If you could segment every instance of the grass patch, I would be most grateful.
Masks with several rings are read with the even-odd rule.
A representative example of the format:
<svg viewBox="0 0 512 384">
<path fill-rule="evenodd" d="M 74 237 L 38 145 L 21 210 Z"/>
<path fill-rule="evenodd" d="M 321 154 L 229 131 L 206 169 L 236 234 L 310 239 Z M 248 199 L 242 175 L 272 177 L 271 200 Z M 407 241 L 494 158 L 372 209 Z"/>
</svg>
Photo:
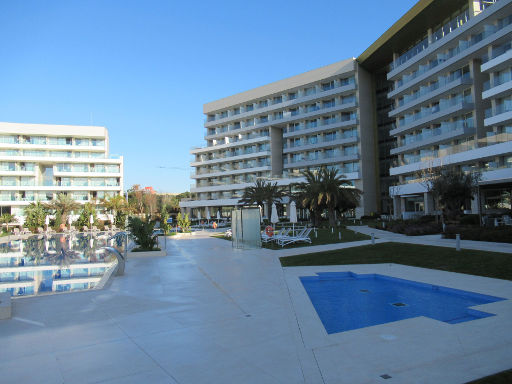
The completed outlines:
<svg viewBox="0 0 512 384">
<path fill-rule="evenodd" d="M 507 370 L 502 372 L 489 376 L 467 383 L 468 384 L 507 384 L 512 383 L 512 370 Z"/>
<path fill-rule="evenodd" d="M 310 236 L 312 242 L 311 244 L 305 243 L 301 243 L 287 245 L 284 248 L 273 242 L 261 244 L 263 248 L 272 249 L 276 250 L 279 249 L 295 248 L 313 245 L 322 245 L 329 244 L 351 242 L 356 241 L 367 240 L 371 238 L 369 236 L 352 231 L 343 227 L 339 228 L 335 228 L 332 234 L 330 229 L 317 229 L 317 236 L 315 236 L 315 230 L 311 231 Z M 339 238 L 339 234 L 341 231 L 341 241 Z"/>
<path fill-rule="evenodd" d="M 362 246 L 333 251 L 279 258 L 283 267 L 301 266 L 336 265 L 359 264 L 394 263 L 418 267 L 448 271 L 501 279 L 512 280 L 512 255 L 503 253 L 471 250 L 465 250 L 457 251 L 451 248 L 401 243 L 381 243 L 381 244 Z"/>
</svg>

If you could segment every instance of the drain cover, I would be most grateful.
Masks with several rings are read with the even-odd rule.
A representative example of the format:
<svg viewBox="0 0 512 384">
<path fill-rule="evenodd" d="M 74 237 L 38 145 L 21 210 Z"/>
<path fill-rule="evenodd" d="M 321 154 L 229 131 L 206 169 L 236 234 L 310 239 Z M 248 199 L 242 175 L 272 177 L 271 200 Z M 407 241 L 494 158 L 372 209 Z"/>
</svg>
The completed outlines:
<svg viewBox="0 0 512 384">
<path fill-rule="evenodd" d="M 393 306 L 400 307 L 406 306 L 406 304 L 399 302 L 395 303 L 392 303 Z"/>
<path fill-rule="evenodd" d="M 387 374 L 384 374 L 379 376 L 384 379 L 389 379 L 393 377 Z"/>
</svg>

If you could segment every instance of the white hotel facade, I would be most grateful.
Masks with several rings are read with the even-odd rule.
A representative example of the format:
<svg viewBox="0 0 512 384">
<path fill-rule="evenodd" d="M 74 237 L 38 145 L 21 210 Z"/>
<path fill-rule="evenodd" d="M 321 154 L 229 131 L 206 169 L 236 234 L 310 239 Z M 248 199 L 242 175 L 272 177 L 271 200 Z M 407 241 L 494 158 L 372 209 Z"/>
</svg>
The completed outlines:
<svg viewBox="0 0 512 384">
<path fill-rule="evenodd" d="M 376 209 L 376 204 L 370 193 L 375 187 L 374 163 L 375 143 L 372 125 L 360 109 L 361 99 L 371 97 L 371 85 L 367 72 L 359 68 L 355 59 L 349 59 L 204 105 L 206 136 L 207 146 L 190 151 L 194 157 L 191 164 L 195 171 L 191 177 L 197 182 L 190 190 L 198 196 L 196 200 L 182 202 L 180 206 L 196 217 L 198 213 L 204 218 L 206 207 L 213 216 L 217 210 L 228 210 L 237 205 L 245 187 L 253 185 L 257 178 L 272 180 L 283 187 L 295 182 L 302 181 L 301 172 L 306 169 L 317 168 L 323 165 L 339 169 L 356 187 L 367 190 L 361 208 L 368 212 Z"/>
<path fill-rule="evenodd" d="M 97 202 L 101 199 L 116 195 L 123 195 L 123 157 L 109 155 L 109 140 L 107 128 L 97 126 L 82 126 L 10 123 L 1 122 L 0 127 L 0 209 L 2 213 L 11 213 L 23 222 L 24 218 L 24 207 L 35 201 L 49 202 L 60 193 L 68 194 L 79 203 Z"/>
<path fill-rule="evenodd" d="M 284 186 L 299 180 L 302 170 L 327 166 L 337 168 L 363 192 L 363 200 L 356 212 L 358 216 L 375 212 L 390 213 L 398 217 L 409 217 L 433 212 L 436 208 L 426 185 L 418 180 L 418 170 L 452 164 L 465 171 L 482 171 L 481 196 L 468 205 L 473 213 L 511 208 L 512 170 L 512 0 L 421 0 L 356 59 L 350 59 L 206 104 L 203 109 L 206 119 L 205 147 L 192 149 L 195 186 L 190 189 L 197 197 L 179 205 L 194 216 L 208 207 L 211 214 L 218 209 L 229 209 L 237 205 L 245 187 L 252 185 L 257 178 L 273 180 Z"/>
</svg>

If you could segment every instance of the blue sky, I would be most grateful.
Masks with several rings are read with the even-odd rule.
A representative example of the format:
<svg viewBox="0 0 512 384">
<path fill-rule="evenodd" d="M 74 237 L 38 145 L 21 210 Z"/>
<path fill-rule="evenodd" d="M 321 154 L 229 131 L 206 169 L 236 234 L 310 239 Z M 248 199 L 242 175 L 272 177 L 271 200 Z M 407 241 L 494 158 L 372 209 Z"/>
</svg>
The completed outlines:
<svg viewBox="0 0 512 384">
<path fill-rule="evenodd" d="M 0 121 L 105 126 L 109 129 L 111 153 L 123 155 L 125 160 L 125 188 L 135 184 L 149 185 L 162 192 L 180 192 L 190 189 L 190 147 L 204 145 L 202 104 L 360 54 L 403 14 L 415 4 L 416 0 L 388 0 L 383 7 L 383 0 L 350 1 L 346 0 L 308 1 L 246 1 L 83 0 L 42 1 L 4 0 L 0 2 Z"/>
</svg>

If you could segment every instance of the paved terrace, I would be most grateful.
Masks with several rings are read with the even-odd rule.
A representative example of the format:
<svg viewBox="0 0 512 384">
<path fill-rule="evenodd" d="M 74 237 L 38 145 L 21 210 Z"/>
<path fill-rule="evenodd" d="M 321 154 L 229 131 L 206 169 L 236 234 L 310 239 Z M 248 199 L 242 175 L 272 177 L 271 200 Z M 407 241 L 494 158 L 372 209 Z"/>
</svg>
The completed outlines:
<svg viewBox="0 0 512 384">
<path fill-rule="evenodd" d="M 307 252 L 306 248 L 291 250 L 232 250 L 230 242 L 199 234 L 188 239 L 168 239 L 167 245 L 168 256 L 128 259 L 125 276 L 115 278 L 105 290 L 14 299 L 13 319 L 0 321 L 0 383 L 7 383 L 258 383 L 427 383 L 431 382 L 458 383 L 512 367 L 511 300 L 490 304 L 479 309 L 493 311 L 497 316 L 452 326 L 423 317 L 327 336 L 296 276 L 331 270 L 351 270 L 355 272 L 377 272 L 491 294 L 499 294 L 512 300 L 512 282 L 396 265 L 281 268 L 278 259 L 281 255 Z M 331 245 L 307 248 L 311 251 L 331 249 Z M 389 374 L 393 379 L 383 380 L 381 374 Z M 351 244 L 339 244 L 335 247 L 347 247 Z"/>
</svg>

